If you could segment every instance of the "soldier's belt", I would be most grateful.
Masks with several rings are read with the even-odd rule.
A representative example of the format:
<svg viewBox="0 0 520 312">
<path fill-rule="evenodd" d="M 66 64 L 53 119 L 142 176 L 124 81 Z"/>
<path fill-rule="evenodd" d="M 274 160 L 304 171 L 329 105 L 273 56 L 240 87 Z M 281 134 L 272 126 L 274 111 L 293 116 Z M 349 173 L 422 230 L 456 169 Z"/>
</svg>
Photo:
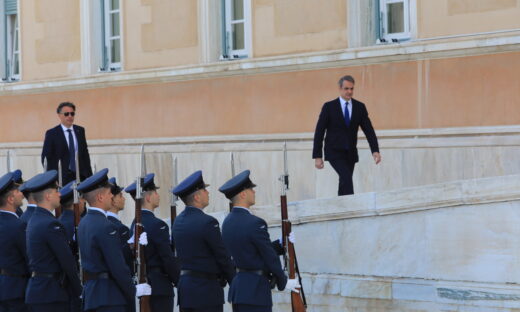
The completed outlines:
<svg viewBox="0 0 520 312">
<path fill-rule="evenodd" d="M 33 271 L 32 273 L 31 271 L 31 277 L 37 277 L 54 278 L 60 280 L 62 277 L 62 273 L 60 272 L 49 273 L 47 272 L 37 272 Z"/>
<path fill-rule="evenodd" d="M 29 277 L 28 274 L 21 274 L 13 273 L 5 269 L 0 269 L 0 275 L 2 275 L 12 277 L 26 278 Z"/>
<path fill-rule="evenodd" d="M 191 276 L 196 277 L 213 280 L 218 280 L 220 279 L 220 275 L 213 273 L 203 272 L 199 271 L 187 270 L 181 270 L 180 275 L 183 276 Z"/>
<path fill-rule="evenodd" d="M 109 279 L 110 277 L 109 273 L 107 272 L 99 272 L 95 273 L 84 271 L 83 272 L 83 278 L 85 282 L 92 280 L 103 279 Z"/>
<path fill-rule="evenodd" d="M 270 277 L 270 274 L 267 272 L 263 270 L 258 270 L 244 269 L 238 268 L 235 270 L 239 273 L 252 273 L 257 275 L 262 276 Z"/>
</svg>

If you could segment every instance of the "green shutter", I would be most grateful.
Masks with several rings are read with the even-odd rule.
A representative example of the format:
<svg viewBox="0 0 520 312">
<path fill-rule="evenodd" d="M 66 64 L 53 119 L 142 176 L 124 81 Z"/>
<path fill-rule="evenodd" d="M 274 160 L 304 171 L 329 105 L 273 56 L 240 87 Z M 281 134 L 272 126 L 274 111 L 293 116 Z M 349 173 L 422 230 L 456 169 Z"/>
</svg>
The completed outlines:
<svg viewBox="0 0 520 312">
<path fill-rule="evenodd" d="M 17 0 L 4 0 L 5 8 L 5 15 L 10 15 L 17 14 Z"/>
</svg>

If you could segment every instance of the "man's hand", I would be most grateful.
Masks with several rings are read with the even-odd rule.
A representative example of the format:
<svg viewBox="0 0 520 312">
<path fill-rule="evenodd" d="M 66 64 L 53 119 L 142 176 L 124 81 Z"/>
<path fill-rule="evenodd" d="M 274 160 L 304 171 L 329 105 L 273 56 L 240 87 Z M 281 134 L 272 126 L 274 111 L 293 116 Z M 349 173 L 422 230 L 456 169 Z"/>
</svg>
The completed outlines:
<svg viewBox="0 0 520 312">
<path fill-rule="evenodd" d="M 381 156 L 379 152 L 374 152 L 372 155 L 374 159 L 376 165 L 380 163 L 381 161 Z"/>
<path fill-rule="evenodd" d="M 324 163 L 322 158 L 315 158 L 315 167 L 318 169 L 323 169 L 324 167 Z"/>
<path fill-rule="evenodd" d="M 151 295 L 151 292 L 152 290 L 150 285 L 146 283 L 142 283 L 144 284 L 140 284 L 136 285 L 136 296 L 139 297 L 143 296 L 147 296 Z"/>
<path fill-rule="evenodd" d="M 284 290 L 287 291 L 291 291 L 297 293 L 299 293 L 299 289 L 297 288 L 301 288 L 301 286 L 296 279 L 288 279 L 287 282 L 286 286 Z"/>
</svg>

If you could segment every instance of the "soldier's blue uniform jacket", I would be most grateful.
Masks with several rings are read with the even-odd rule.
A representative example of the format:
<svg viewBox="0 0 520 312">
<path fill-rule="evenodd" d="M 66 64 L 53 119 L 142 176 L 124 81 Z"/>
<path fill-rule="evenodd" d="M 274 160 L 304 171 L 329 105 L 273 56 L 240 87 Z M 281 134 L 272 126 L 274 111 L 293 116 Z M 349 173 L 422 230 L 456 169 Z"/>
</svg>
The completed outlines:
<svg viewBox="0 0 520 312">
<path fill-rule="evenodd" d="M 273 245 L 277 243 L 270 242 L 267 223 L 262 219 L 251 214 L 247 208 L 234 207 L 224 220 L 222 234 L 225 245 L 231 254 L 238 271 L 229 290 L 228 300 L 234 304 L 243 305 L 264 306 L 263 311 L 271 311 L 272 302 L 271 288 L 267 275 L 274 276 L 278 289 L 283 291 L 287 282 L 287 278 L 281 266 L 280 259 Z M 220 191 L 226 194 L 227 198 L 232 198 L 242 190 L 256 186 L 249 179 L 250 171 L 246 170 L 233 178 L 221 187 Z M 263 271 L 262 275 L 250 271 Z"/>
<path fill-rule="evenodd" d="M 78 231 L 78 240 L 79 244 L 83 270 L 91 274 L 97 274 L 108 273 L 108 278 L 97 278 L 86 281 L 83 294 L 85 310 L 96 309 L 100 307 L 119 306 L 124 306 L 129 302 L 134 299 L 136 290 L 129 269 L 125 264 L 121 247 L 120 238 L 117 230 L 113 223 L 108 220 L 105 212 L 98 208 L 91 207 L 81 221 Z M 85 193 L 89 192 L 103 185 L 108 185 L 106 174 L 108 173 L 108 169 L 103 169 L 85 180 L 78 187 L 78 191 Z"/>
<path fill-rule="evenodd" d="M 65 228 L 68 242 L 72 242 L 74 235 L 74 211 L 67 209 L 63 209 L 63 205 L 71 200 L 73 196 L 73 191 L 72 186 L 75 181 L 71 181 L 60 190 L 60 201 L 62 205 L 62 213 L 59 218 L 59 220 Z"/>
<path fill-rule="evenodd" d="M 26 209 L 23 213 L 20 218 L 21 221 L 27 224 L 29 224 L 28 223 L 32 216 L 36 207 L 36 205 L 30 204 L 28 204 Z"/>
<path fill-rule="evenodd" d="M 218 221 L 213 217 L 206 214 L 200 209 L 188 206 L 176 217 L 173 227 L 173 236 L 175 241 L 177 253 L 181 266 L 181 275 L 178 286 L 178 301 L 181 308 L 197 308 L 214 307 L 225 303 L 223 287 L 219 279 L 186 274 L 182 271 L 189 271 L 207 273 L 220 276 L 223 281 L 232 285 L 235 270 L 230 257 L 223 243 Z M 174 194 L 181 197 L 188 195 L 199 189 L 205 188 L 201 171 L 197 171 L 186 179 L 173 189 Z"/>
<path fill-rule="evenodd" d="M 179 277 L 179 268 L 170 245 L 170 231 L 168 225 L 162 220 L 156 217 L 151 210 L 142 209 L 142 222 L 144 230 L 147 234 L 148 243 L 145 248 L 146 264 L 148 282 L 151 286 L 152 290 L 152 297 L 157 296 L 169 296 L 173 298 L 174 294 L 172 285 L 177 284 Z M 158 188 L 153 181 L 155 174 L 151 173 L 146 175 L 142 187 L 144 191 L 154 190 Z M 124 190 L 135 197 L 136 187 L 134 182 Z M 132 221 L 132 234 L 133 236 L 134 223 Z"/>
<path fill-rule="evenodd" d="M 21 311 L 26 308 L 23 303 L 25 295 L 25 291 L 29 274 L 27 265 L 26 244 L 26 235 L 25 237 L 26 224 L 22 222 L 16 214 L 9 211 L 4 211 L 0 210 L 0 303 L 0 309 L 2 306 L 2 302 L 10 301 L 13 305 L 16 300 L 16 305 Z M 13 189 L 13 184 L 12 173 L 9 173 L 0 178 L 0 195 Z"/>
<path fill-rule="evenodd" d="M 29 260 L 29 267 L 33 277 L 29 281 L 26 292 L 26 303 L 31 304 L 41 304 L 63 302 L 68 302 L 70 296 L 80 297 L 82 289 L 76 269 L 73 256 L 67 242 L 65 230 L 63 226 L 54 216 L 50 211 L 41 207 L 36 207 L 32 217 L 29 222 L 27 228 L 27 252 Z M 40 178 L 34 181 L 34 191 L 42 190 L 55 186 L 57 175 L 56 170 L 51 170 L 41 175 Z M 43 276 L 51 274 L 54 276 Z"/>
</svg>

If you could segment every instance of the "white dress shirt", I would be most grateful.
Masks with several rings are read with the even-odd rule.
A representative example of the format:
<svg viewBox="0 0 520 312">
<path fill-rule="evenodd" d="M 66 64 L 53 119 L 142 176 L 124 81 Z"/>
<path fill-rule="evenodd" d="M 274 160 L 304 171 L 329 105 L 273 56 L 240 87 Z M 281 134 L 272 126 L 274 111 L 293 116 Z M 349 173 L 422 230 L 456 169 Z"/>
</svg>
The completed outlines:
<svg viewBox="0 0 520 312">
<path fill-rule="evenodd" d="M 69 138 L 68 131 L 70 129 L 73 137 L 74 143 L 74 147 L 76 152 L 78 147 L 77 140 L 74 130 L 72 125 L 71 128 L 67 128 L 62 124 L 61 125 L 62 129 L 64 133 L 65 138 L 67 143 L 67 146 L 70 146 L 69 142 Z"/>
<path fill-rule="evenodd" d="M 339 97 L 340 103 L 341 103 L 342 113 L 344 117 L 345 115 L 345 107 L 347 104 L 349 115 L 349 120 L 351 120 L 352 112 L 352 100 L 347 101 L 341 97 Z"/>
</svg>

